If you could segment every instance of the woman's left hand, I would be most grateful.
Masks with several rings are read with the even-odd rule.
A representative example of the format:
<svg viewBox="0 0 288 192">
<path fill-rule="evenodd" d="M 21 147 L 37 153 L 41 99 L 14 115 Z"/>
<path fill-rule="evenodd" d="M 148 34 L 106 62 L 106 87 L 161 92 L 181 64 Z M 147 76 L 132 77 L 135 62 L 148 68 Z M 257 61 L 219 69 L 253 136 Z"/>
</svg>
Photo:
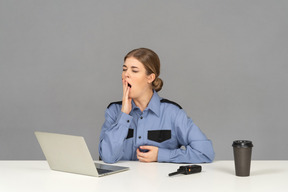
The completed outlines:
<svg viewBox="0 0 288 192">
<path fill-rule="evenodd" d="M 140 162 L 157 162 L 158 156 L 158 147 L 152 146 L 140 146 L 140 149 L 143 150 L 147 150 L 147 152 L 141 152 L 138 148 L 137 151 L 137 158 L 138 158 Z"/>
</svg>

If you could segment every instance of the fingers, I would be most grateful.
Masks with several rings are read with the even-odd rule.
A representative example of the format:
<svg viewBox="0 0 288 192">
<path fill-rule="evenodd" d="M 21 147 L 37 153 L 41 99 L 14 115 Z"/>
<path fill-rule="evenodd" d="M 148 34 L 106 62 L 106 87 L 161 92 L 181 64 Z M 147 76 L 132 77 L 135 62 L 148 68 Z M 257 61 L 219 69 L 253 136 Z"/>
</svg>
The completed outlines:
<svg viewBox="0 0 288 192">
<path fill-rule="evenodd" d="M 128 85 L 127 80 L 126 82 L 123 78 L 122 80 L 123 90 L 123 97 L 125 92 L 126 94 L 126 92 Z"/>
<path fill-rule="evenodd" d="M 137 159 L 141 162 L 149 162 L 147 156 L 147 154 L 143 152 L 141 152 L 138 148 L 137 151 Z"/>
<path fill-rule="evenodd" d="M 140 146 L 140 149 L 147 150 L 149 151 L 153 149 L 154 148 L 156 148 L 154 146 L 150 146 L 144 145 L 145 146 Z"/>
<path fill-rule="evenodd" d="M 152 146 L 140 146 L 140 149 L 138 149 L 137 150 L 137 158 L 140 160 L 138 161 L 145 162 L 153 162 L 157 161 L 158 157 L 158 147 Z M 149 152 L 142 152 L 139 150 L 141 149 L 142 150 L 146 150 Z"/>
<path fill-rule="evenodd" d="M 130 87 L 128 86 L 128 82 L 126 80 L 122 79 L 123 91 L 123 99 L 129 99 L 129 95 Z"/>
<path fill-rule="evenodd" d="M 132 100 L 133 99 L 129 98 L 130 87 L 128 86 L 128 82 L 126 80 L 122 79 L 123 89 L 122 107 L 121 111 L 127 114 L 129 114 L 132 108 Z"/>
</svg>

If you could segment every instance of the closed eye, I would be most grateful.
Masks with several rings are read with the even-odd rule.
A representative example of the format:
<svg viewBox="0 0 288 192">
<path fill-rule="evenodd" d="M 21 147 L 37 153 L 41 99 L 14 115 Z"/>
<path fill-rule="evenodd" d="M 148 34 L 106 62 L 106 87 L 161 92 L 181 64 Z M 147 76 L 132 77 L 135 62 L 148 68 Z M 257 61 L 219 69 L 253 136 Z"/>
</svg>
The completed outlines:
<svg viewBox="0 0 288 192">
<path fill-rule="evenodd" d="M 136 73 L 139 72 L 139 68 L 135 66 L 130 67 L 132 68 L 132 72 Z"/>
<path fill-rule="evenodd" d="M 133 73 L 138 73 L 139 72 L 139 68 L 135 66 L 132 66 L 131 68 Z M 123 71 L 127 71 L 128 69 L 129 68 L 125 65 L 123 65 Z"/>
</svg>

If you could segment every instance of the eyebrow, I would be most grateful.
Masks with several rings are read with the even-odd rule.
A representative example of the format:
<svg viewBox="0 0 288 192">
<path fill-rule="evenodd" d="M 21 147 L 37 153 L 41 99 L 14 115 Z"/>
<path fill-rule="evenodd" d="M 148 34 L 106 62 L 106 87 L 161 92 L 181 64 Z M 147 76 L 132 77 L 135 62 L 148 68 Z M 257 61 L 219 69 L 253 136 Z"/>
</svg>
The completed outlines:
<svg viewBox="0 0 288 192">
<path fill-rule="evenodd" d="M 136 69 L 140 69 L 136 66 L 131 66 L 131 68 Z M 124 63 L 123 67 L 124 67 L 128 68 Z"/>
</svg>

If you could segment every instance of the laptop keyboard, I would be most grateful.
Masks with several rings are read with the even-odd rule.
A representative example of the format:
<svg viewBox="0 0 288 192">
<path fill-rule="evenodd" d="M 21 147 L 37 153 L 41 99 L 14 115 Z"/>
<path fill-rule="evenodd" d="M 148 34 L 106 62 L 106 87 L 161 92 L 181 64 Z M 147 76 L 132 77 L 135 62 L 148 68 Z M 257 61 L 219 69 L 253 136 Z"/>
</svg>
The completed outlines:
<svg viewBox="0 0 288 192">
<path fill-rule="evenodd" d="M 105 169 L 97 168 L 98 174 L 103 174 L 108 173 L 113 171 Z"/>
</svg>

